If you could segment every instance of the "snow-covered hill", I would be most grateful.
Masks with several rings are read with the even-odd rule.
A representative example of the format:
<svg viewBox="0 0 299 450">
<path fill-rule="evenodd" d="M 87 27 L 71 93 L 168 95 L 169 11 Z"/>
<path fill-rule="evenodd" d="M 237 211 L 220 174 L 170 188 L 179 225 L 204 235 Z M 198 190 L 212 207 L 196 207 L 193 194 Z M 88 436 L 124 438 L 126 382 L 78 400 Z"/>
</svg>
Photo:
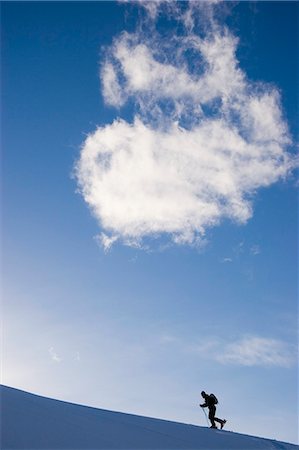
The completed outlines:
<svg viewBox="0 0 299 450">
<path fill-rule="evenodd" d="M 257 449 L 274 450 L 295 450 L 299 447 L 291 444 L 239 434 L 227 431 L 217 431 L 202 427 L 104 410 L 64 402 L 46 398 L 8 387 L 1 386 L 1 449 L 24 449 L 28 450 L 59 449 L 129 449 L 169 449 L 231 450 L 235 449 L 242 450 Z"/>
</svg>

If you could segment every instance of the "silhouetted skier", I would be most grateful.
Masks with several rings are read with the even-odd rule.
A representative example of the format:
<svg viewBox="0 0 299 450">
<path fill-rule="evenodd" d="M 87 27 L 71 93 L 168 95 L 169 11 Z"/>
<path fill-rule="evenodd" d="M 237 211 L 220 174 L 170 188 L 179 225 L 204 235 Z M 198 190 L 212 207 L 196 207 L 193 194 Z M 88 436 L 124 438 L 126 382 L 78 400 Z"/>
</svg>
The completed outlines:
<svg viewBox="0 0 299 450">
<path fill-rule="evenodd" d="M 212 425 L 210 428 L 214 428 L 218 429 L 215 423 L 216 422 L 220 423 L 221 429 L 222 429 L 226 422 L 226 420 L 215 417 L 216 411 L 216 404 L 219 402 L 214 394 L 207 395 L 203 390 L 201 394 L 205 401 L 205 403 L 199 405 L 203 408 L 208 407 L 209 411 L 209 419 Z"/>
</svg>

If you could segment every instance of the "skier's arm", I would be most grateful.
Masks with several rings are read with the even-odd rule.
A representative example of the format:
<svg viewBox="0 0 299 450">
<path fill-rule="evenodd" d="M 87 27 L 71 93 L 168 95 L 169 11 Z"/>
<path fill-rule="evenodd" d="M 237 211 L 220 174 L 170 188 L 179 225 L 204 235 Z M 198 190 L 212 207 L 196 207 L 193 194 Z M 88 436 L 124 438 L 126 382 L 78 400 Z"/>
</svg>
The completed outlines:
<svg viewBox="0 0 299 450">
<path fill-rule="evenodd" d="M 206 402 L 202 404 L 200 404 L 200 407 L 204 407 L 203 408 L 208 406 Z"/>
</svg>

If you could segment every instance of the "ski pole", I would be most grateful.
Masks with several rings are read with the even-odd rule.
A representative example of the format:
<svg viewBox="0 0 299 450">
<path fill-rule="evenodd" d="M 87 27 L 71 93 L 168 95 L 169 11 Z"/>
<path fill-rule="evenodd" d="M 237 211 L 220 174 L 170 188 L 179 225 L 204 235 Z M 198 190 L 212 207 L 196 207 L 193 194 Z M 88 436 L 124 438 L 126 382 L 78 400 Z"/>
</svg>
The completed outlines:
<svg viewBox="0 0 299 450">
<path fill-rule="evenodd" d="M 208 419 L 205 409 L 202 407 L 201 406 L 202 412 L 203 410 L 208 426 L 209 424 Z"/>
</svg>

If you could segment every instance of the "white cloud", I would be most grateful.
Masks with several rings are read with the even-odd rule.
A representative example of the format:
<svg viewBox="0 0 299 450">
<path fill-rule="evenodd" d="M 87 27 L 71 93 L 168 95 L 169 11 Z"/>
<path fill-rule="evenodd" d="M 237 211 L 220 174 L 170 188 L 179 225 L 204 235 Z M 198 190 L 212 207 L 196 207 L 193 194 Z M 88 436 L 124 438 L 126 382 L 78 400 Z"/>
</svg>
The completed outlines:
<svg viewBox="0 0 299 450">
<path fill-rule="evenodd" d="M 74 359 L 75 361 L 80 362 L 81 361 L 81 357 L 79 352 L 76 352 Z"/>
<path fill-rule="evenodd" d="M 255 256 L 261 253 L 261 250 L 259 245 L 256 244 L 254 245 L 250 248 L 250 253 Z"/>
<path fill-rule="evenodd" d="M 159 339 L 161 344 L 175 344 L 179 343 L 179 341 L 177 337 L 173 335 L 168 333 L 165 333 L 161 335 Z"/>
<path fill-rule="evenodd" d="M 213 337 L 202 341 L 199 345 L 192 346 L 192 351 L 199 354 L 203 357 L 216 361 L 222 364 L 229 364 L 245 366 L 260 366 L 269 367 L 273 366 L 282 367 L 290 367 L 296 363 L 297 357 L 296 351 L 293 346 L 283 341 L 276 339 L 263 337 L 259 336 L 249 335 L 240 338 L 230 342 Z"/>
<path fill-rule="evenodd" d="M 221 120 L 208 120 L 188 131 L 175 124 L 165 132 L 153 129 L 136 119 L 132 125 L 120 120 L 99 129 L 86 140 L 77 169 L 78 180 L 84 197 L 103 227 L 112 233 L 110 238 L 102 234 L 101 239 L 105 249 L 109 248 L 118 236 L 127 242 L 141 239 L 145 236 L 169 232 L 175 242 L 194 243 L 198 234 L 204 235 L 205 229 L 218 223 L 225 216 L 244 224 L 253 215 L 249 195 L 258 187 L 269 185 L 288 169 L 288 162 L 278 162 L 282 154 L 278 155 L 265 145 L 259 149 L 257 145 L 249 144 L 234 130 Z"/>
<path fill-rule="evenodd" d="M 221 348 L 221 343 L 219 339 L 215 337 L 211 337 L 209 338 L 201 339 L 201 340 L 200 344 L 192 345 L 190 346 L 190 350 L 194 352 L 213 359 L 216 355 L 217 357 L 217 349 Z"/>
<path fill-rule="evenodd" d="M 101 74 L 103 86 L 103 93 L 105 101 L 113 106 L 117 106 L 123 103 L 122 92 L 118 81 L 116 72 L 112 64 L 106 63 L 102 69 L 102 74 Z"/>
<path fill-rule="evenodd" d="M 279 340 L 254 336 L 250 336 L 241 339 L 239 342 L 232 343 L 225 346 L 223 353 L 219 354 L 216 359 L 220 362 L 226 364 L 237 364 L 247 366 L 272 366 L 289 367 L 295 363 L 296 359 L 296 353 L 287 344 Z"/>
<path fill-rule="evenodd" d="M 171 62 L 159 62 L 160 52 L 147 41 L 140 43 L 140 35 L 124 33 L 113 45 L 102 71 L 103 90 L 105 98 L 108 104 L 121 106 L 130 95 L 139 104 L 167 99 L 173 101 L 191 101 L 193 111 L 201 111 L 200 105 L 205 104 L 219 98 L 226 101 L 231 96 L 240 95 L 245 87 L 244 74 L 238 67 L 238 62 L 235 57 L 236 48 L 238 40 L 227 32 L 223 34 L 216 33 L 212 36 L 202 40 L 194 34 L 183 38 L 178 42 L 181 46 L 179 54 L 172 53 Z M 188 72 L 185 60 L 179 55 L 184 50 L 193 50 L 197 58 L 198 74 Z M 247 114 L 254 113 L 258 105 L 253 103 Z M 125 81 L 120 85 L 117 80 L 122 77 Z M 181 103 L 180 111 L 185 105 Z M 267 109 L 264 103 L 262 108 Z"/>
<path fill-rule="evenodd" d="M 283 116 L 278 90 L 261 83 L 257 86 L 249 82 L 244 71 L 240 69 L 236 54 L 238 39 L 211 19 L 205 38 L 194 32 L 195 7 L 190 5 L 181 17 L 187 32 L 180 37 L 176 35 L 166 44 L 156 32 L 149 36 L 140 31 L 134 34 L 122 33 L 107 52 L 107 58 L 102 67 L 101 75 L 104 98 L 108 104 L 120 107 L 130 98 L 135 106 L 135 116 L 132 124 L 120 119 L 99 128 L 88 136 L 83 146 L 76 168 L 76 174 L 81 192 L 104 232 L 97 238 L 107 252 L 117 239 L 128 245 L 140 247 L 144 238 L 167 234 L 175 244 L 201 245 L 207 228 L 218 225 L 224 217 L 240 223 L 246 223 L 253 213 L 252 198 L 257 189 L 268 186 L 286 176 L 296 163 L 286 150 L 291 142 Z M 154 7 L 147 5 L 151 18 L 156 17 L 160 2 Z M 209 3 L 209 15 L 213 11 Z"/>
<path fill-rule="evenodd" d="M 229 257 L 225 257 L 221 259 L 221 262 L 224 263 L 229 263 L 233 262 L 233 259 Z"/>
<path fill-rule="evenodd" d="M 61 362 L 62 361 L 62 357 L 61 359 L 56 352 L 53 347 L 50 347 L 48 351 L 50 355 L 52 361 L 56 362 L 57 363 Z"/>
<path fill-rule="evenodd" d="M 105 252 L 108 252 L 113 244 L 117 239 L 117 237 L 116 236 L 112 236 L 110 237 L 104 233 L 100 233 L 102 234 L 95 236 L 95 238 L 98 244 L 103 248 Z"/>
</svg>

